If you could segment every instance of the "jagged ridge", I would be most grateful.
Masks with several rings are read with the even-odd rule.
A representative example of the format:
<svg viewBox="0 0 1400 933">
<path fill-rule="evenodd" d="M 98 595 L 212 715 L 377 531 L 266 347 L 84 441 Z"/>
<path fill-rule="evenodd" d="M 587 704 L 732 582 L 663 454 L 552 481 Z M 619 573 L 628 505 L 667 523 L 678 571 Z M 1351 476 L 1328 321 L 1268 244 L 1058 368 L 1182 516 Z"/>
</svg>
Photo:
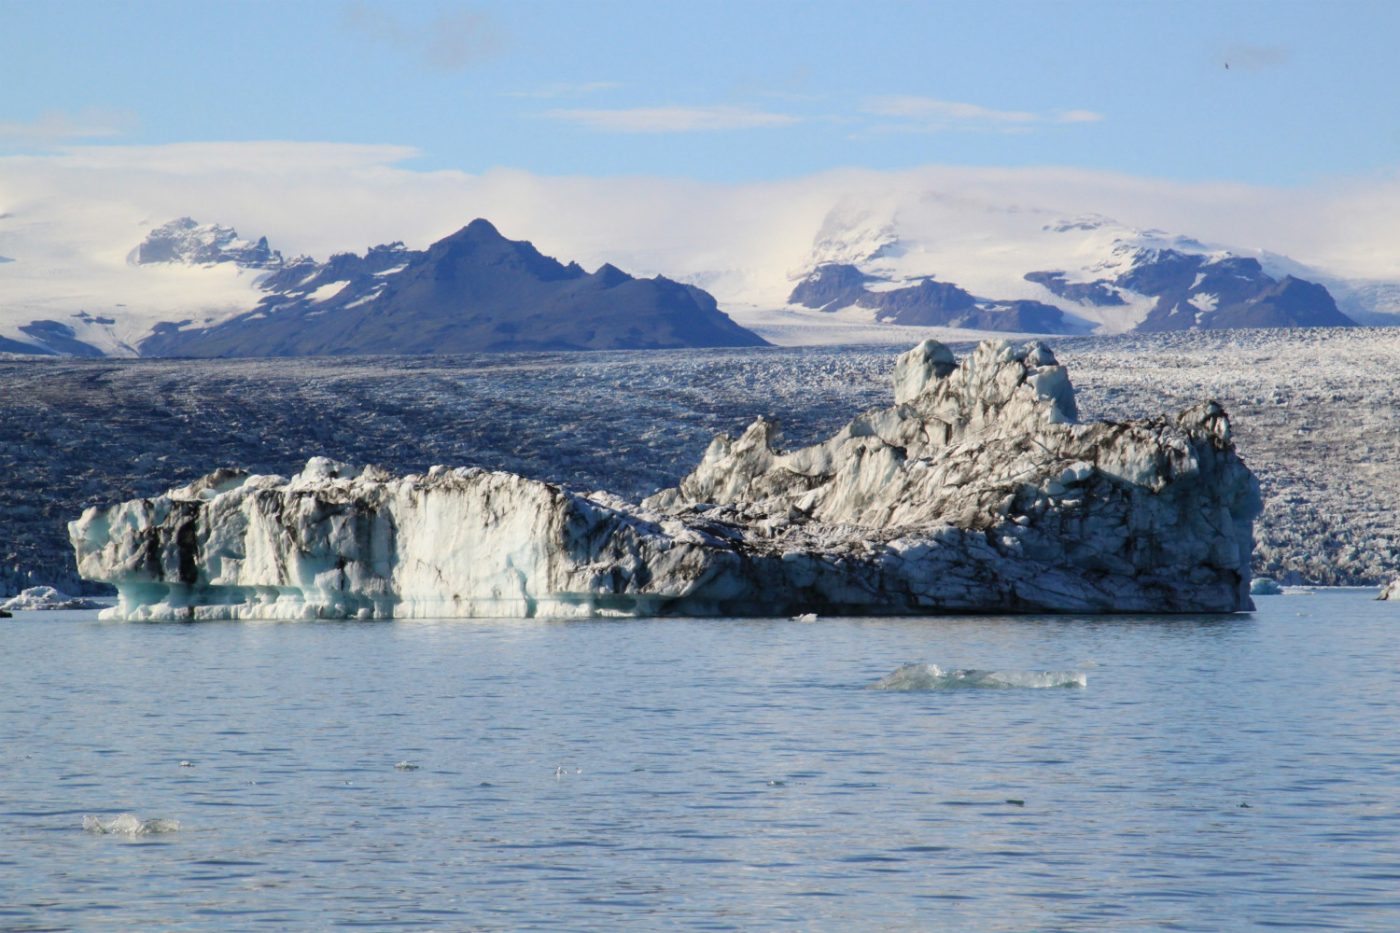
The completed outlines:
<svg viewBox="0 0 1400 933">
<path fill-rule="evenodd" d="M 704 290 L 660 277 L 639 280 L 606 263 L 591 275 L 575 263 L 564 264 L 541 254 L 530 242 L 506 240 L 487 220 L 479 219 L 422 251 L 405 250 L 401 243 L 371 249 L 364 258 L 341 253 L 322 266 L 310 262 L 290 264 L 263 283 L 271 292 L 256 309 L 207 329 L 183 329 L 178 325 L 161 325 L 140 347 L 145 356 L 275 356 L 448 353 L 542 350 L 636 349 L 766 345 L 760 337 L 734 323 Z"/>
</svg>

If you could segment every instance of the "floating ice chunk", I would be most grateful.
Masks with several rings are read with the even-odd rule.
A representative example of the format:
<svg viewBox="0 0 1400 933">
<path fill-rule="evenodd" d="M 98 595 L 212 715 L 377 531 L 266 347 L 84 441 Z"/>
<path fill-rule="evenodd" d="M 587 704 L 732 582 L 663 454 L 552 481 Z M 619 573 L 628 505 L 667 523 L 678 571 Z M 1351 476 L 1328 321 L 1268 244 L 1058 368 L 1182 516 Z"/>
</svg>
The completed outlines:
<svg viewBox="0 0 1400 933">
<path fill-rule="evenodd" d="M 1029 688 L 1086 687 L 1088 682 L 1085 673 L 1076 671 L 1002 671 L 967 669 L 943 670 L 934 664 L 912 663 L 903 666 L 873 684 L 872 689 L 895 691 L 921 691 L 964 688 Z"/>
<path fill-rule="evenodd" d="M 17 595 L 5 600 L 0 600 L 0 609 L 11 611 L 63 610 L 82 610 L 103 608 L 106 604 L 81 597 L 72 597 L 50 586 L 36 586 L 25 589 Z"/>
<path fill-rule="evenodd" d="M 414 771 L 419 770 L 419 765 L 413 763 L 406 760 L 397 762 L 394 766 L 396 770 L 403 771 Z"/>
<path fill-rule="evenodd" d="M 131 837 L 161 834 L 179 831 L 182 827 L 178 820 L 157 818 L 143 820 L 131 813 L 123 813 L 109 820 L 103 820 L 93 815 L 85 815 L 82 820 L 82 827 L 85 831 L 97 834 L 125 835 Z"/>
<path fill-rule="evenodd" d="M 1250 592 L 1252 596 L 1257 596 L 1266 595 L 1270 596 L 1283 594 L 1283 589 L 1277 582 L 1270 578 L 1264 577 L 1259 577 L 1251 580 Z"/>
<path fill-rule="evenodd" d="M 817 614 L 808 612 L 798 615 L 792 617 L 792 621 L 804 623 L 809 623 L 816 622 L 819 618 Z"/>
<path fill-rule="evenodd" d="M 1379 600 L 1393 600 L 1400 601 L 1400 577 L 1398 577 L 1389 583 L 1382 591 L 1378 597 Z"/>
<path fill-rule="evenodd" d="M 740 437 L 718 436 L 691 475 L 637 505 L 500 472 L 435 466 L 424 475 L 402 477 L 317 456 L 292 479 L 223 471 L 157 497 L 88 510 L 68 528 L 82 577 L 116 585 L 119 600 L 104 619 L 344 618 L 701 616 L 969 612 L 1233 612 L 1252 608 L 1247 583 L 1260 487 L 1232 448 L 1223 409 L 1207 402 L 1173 418 L 1117 423 L 1077 423 L 1072 384 L 1047 347 L 990 341 L 957 363 L 946 347 L 929 341 L 904 355 L 896 367 L 899 405 L 864 413 L 823 443 L 791 451 L 782 448 L 778 423 L 759 417 Z"/>
</svg>

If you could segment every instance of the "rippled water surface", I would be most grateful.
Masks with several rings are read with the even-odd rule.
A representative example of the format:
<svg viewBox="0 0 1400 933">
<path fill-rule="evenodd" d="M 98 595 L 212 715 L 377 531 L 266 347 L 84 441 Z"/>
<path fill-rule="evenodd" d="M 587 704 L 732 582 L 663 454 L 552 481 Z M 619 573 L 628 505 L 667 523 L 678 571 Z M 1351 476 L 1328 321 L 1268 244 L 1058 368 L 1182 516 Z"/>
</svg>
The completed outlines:
<svg viewBox="0 0 1400 933">
<path fill-rule="evenodd" d="M 1257 614 L 1203 618 L 977 618 L 730 621 L 105 624 L 89 613 L 27 613 L 0 623 L 0 929 L 266 929 L 347 926 L 456 930 L 644 928 L 854 930 L 1208 930 L 1271 927 L 1397 930 L 1400 918 L 1400 605 L 1371 602 L 1371 591 L 1261 598 Z M 944 670 L 1083 671 L 1086 687 L 886 691 L 865 689 L 906 662 L 932 662 Z M 123 814 L 179 822 L 180 830 L 139 835 L 91 830 Z"/>
</svg>

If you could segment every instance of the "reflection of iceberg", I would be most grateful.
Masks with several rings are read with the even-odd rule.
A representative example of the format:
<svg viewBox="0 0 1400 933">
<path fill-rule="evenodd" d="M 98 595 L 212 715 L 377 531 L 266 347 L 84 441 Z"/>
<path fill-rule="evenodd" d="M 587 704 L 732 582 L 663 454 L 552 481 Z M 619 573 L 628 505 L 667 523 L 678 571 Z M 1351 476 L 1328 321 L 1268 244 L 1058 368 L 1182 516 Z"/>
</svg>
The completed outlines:
<svg viewBox="0 0 1400 933">
<path fill-rule="evenodd" d="M 586 495 L 507 473 L 438 467 L 406 478 L 317 458 L 292 479 L 225 469 L 158 497 L 88 510 L 68 527 L 82 577 L 115 584 L 120 600 L 103 618 L 152 619 L 659 615 L 852 615 L 951 612 L 1229 612 L 1247 609 L 1253 520 L 1260 508 L 1257 481 L 1234 452 L 1227 416 L 1212 402 L 1171 417 L 1123 423 L 1080 422 L 1069 377 L 1046 346 L 987 341 L 960 362 L 942 345 L 928 340 L 899 358 L 894 371 L 894 406 L 860 415 L 826 442 L 797 450 L 780 449 L 777 424 L 760 417 L 739 437 L 717 436 L 689 477 L 636 506 L 602 493 Z"/>
<path fill-rule="evenodd" d="M 143 820 L 131 813 L 123 813 L 109 820 L 103 820 L 95 816 L 87 815 L 82 818 L 82 828 L 90 833 L 135 836 L 153 835 L 179 831 L 181 827 L 178 820 L 156 818 Z"/>
<path fill-rule="evenodd" d="M 934 664 L 912 663 L 904 665 L 872 685 L 872 689 L 895 691 L 922 691 L 967 688 L 1032 688 L 1087 687 L 1086 673 L 1074 671 L 1002 671 L 963 669 L 944 671 Z"/>
</svg>

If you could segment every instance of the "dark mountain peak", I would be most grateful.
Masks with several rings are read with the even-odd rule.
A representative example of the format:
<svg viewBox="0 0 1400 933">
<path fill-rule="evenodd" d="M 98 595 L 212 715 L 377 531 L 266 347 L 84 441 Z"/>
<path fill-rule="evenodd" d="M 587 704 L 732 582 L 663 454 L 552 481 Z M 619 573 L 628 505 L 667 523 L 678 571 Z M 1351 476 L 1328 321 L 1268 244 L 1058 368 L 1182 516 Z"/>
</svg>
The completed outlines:
<svg viewBox="0 0 1400 933">
<path fill-rule="evenodd" d="M 498 239 L 502 240 L 506 239 L 493 224 L 484 218 L 475 218 L 460 232 L 480 238 Z"/>
<path fill-rule="evenodd" d="M 565 266 L 554 259 L 540 253 L 528 240 L 509 240 L 489 221 L 478 218 L 456 232 L 431 245 L 426 254 L 428 263 L 440 266 L 449 265 L 462 269 L 508 268 L 526 277 L 542 281 L 555 281 L 581 277 L 586 273 L 576 265 Z"/>
<path fill-rule="evenodd" d="M 794 288 L 788 299 L 790 303 L 825 311 L 834 311 L 855 303 L 866 294 L 866 285 L 877 279 L 864 273 L 856 265 L 840 263 L 825 263 L 818 266 Z"/>
<path fill-rule="evenodd" d="M 489 221 L 478 219 L 420 252 L 404 249 L 402 244 L 371 248 L 365 257 L 341 253 L 323 265 L 282 270 L 261 283 L 268 295 L 256 310 L 209 328 L 158 332 L 142 344 L 143 354 L 215 356 L 418 353 L 665 348 L 766 345 L 764 341 L 720 312 L 714 298 L 700 289 L 663 278 L 637 279 L 607 262 L 590 275 L 576 263 L 563 264 L 540 253 L 530 242 L 506 239 Z M 317 297 L 322 287 L 343 283 L 327 297 Z"/>
<path fill-rule="evenodd" d="M 591 277 L 606 288 L 611 288 L 633 279 L 633 277 L 610 263 L 603 263 Z"/>
</svg>

